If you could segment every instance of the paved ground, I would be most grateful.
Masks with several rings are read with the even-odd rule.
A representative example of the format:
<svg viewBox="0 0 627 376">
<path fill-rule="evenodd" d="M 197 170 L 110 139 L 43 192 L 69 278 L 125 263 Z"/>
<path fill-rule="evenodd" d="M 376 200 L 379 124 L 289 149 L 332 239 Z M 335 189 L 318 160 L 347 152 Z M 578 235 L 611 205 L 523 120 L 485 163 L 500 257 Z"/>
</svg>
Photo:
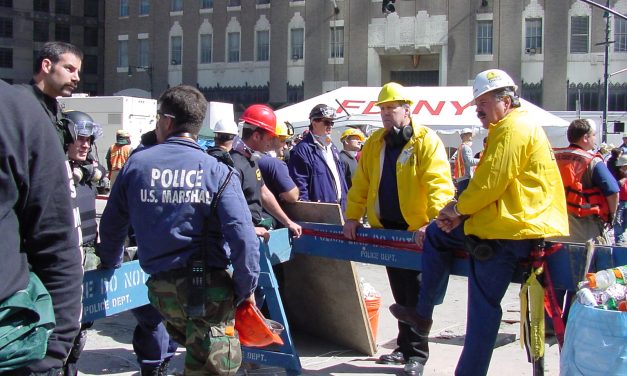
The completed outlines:
<svg viewBox="0 0 627 376">
<path fill-rule="evenodd" d="M 377 343 L 379 352 L 376 357 L 369 357 L 300 333 L 293 333 L 297 350 L 303 367 L 303 375 L 387 375 L 402 374 L 402 367 L 377 365 L 374 361 L 379 355 L 389 353 L 395 346 L 396 322 L 386 308 L 393 303 L 384 267 L 366 264 L 358 264 L 359 274 L 375 287 L 382 295 Z M 125 313 L 113 317 L 97 321 L 89 333 L 87 345 L 79 364 L 80 374 L 89 375 L 138 375 L 139 371 L 131 345 L 134 320 L 130 314 Z M 439 375 L 452 375 L 462 348 L 466 313 L 466 278 L 453 276 L 450 282 L 447 296 L 444 304 L 436 308 L 431 336 L 431 356 L 424 376 Z M 501 327 L 498 346 L 494 352 L 489 375 L 533 375 L 531 365 L 527 362 L 525 352 L 519 345 L 519 312 L 518 293 L 519 285 L 512 285 L 503 301 L 504 317 Z M 559 357 L 557 345 L 546 345 L 545 375 L 559 375 Z M 283 375 L 286 371 L 276 368 L 261 368 L 252 370 L 240 370 L 239 375 Z M 182 372 L 184 353 L 180 348 L 170 368 L 170 373 Z"/>
</svg>

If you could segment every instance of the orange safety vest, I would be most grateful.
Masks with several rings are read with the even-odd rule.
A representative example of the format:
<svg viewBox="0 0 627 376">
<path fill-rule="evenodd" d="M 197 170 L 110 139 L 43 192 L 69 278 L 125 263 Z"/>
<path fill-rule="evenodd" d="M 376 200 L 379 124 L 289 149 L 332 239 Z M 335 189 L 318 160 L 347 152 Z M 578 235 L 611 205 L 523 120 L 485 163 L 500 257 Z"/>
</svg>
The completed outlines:
<svg viewBox="0 0 627 376">
<path fill-rule="evenodd" d="M 464 176 L 465 172 L 463 160 L 463 156 L 461 151 L 464 144 L 462 142 L 458 148 L 456 152 L 456 158 L 454 164 L 453 179 L 457 180 L 458 179 Z"/>
<path fill-rule="evenodd" d="M 607 200 L 600 189 L 596 187 L 592 187 L 591 174 L 584 176 L 589 170 L 590 165 L 594 159 L 601 156 L 586 151 L 582 149 L 567 147 L 569 148 L 555 148 L 554 151 L 556 159 L 565 188 L 567 207 L 568 212 L 578 217 L 584 217 L 592 215 L 596 215 L 600 217 L 605 221 L 609 221 L 609 208 Z"/>
<path fill-rule="evenodd" d="M 110 177 L 113 171 L 116 171 L 121 169 L 130 155 L 132 149 L 131 145 L 123 145 L 113 144 L 109 150 L 109 162 L 111 166 L 109 173 Z"/>
</svg>

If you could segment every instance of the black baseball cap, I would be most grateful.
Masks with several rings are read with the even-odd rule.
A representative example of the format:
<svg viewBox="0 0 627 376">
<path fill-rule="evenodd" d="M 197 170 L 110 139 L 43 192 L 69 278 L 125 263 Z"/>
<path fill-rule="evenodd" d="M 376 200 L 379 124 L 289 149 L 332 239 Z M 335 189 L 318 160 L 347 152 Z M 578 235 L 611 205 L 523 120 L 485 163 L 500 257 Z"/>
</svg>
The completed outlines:
<svg viewBox="0 0 627 376">
<path fill-rule="evenodd" d="M 332 107 L 325 104 L 317 104 L 311 111 L 309 115 L 309 119 L 326 119 L 335 120 L 336 109 Z"/>
</svg>

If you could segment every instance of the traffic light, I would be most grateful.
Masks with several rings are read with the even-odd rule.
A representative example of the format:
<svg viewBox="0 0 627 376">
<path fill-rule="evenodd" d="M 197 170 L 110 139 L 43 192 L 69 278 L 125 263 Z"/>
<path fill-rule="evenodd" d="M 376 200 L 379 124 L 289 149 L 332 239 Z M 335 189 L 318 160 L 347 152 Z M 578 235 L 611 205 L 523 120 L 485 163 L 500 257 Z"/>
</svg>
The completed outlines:
<svg viewBox="0 0 627 376">
<path fill-rule="evenodd" d="M 384 14 L 388 14 L 396 12 L 395 11 L 395 5 L 394 7 L 395 0 L 383 0 L 382 5 L 382 11 Z"/>
</svg>

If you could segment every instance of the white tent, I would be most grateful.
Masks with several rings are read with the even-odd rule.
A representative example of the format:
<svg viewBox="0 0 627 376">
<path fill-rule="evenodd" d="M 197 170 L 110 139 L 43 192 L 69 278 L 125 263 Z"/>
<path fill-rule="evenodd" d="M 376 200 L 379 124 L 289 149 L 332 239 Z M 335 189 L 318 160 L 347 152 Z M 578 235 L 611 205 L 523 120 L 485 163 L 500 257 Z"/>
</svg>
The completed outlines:
<svg viewBox="0 0 627 376">
<path fill-rule="evenodd" d="M 475 141 L 472 149 L 481 150 L 482 146 L 481 140 L 487 135 L 475 113 L 475 108 L 472 102 L 472 87 L 406 87 L 406 91 L 414 101 L 411 109 L 415 121 L 430 127 L 438 133 L 447 147 L 458 147 L 460 140 L 459 133 L 464 128 L 472 127 L 475 131 Z M 336 140 L 345 126 L 353 126 L 365 123 L 375 127 L 382 127 L 378 107 L 374 105 L 381 87 L 343 87 L 276 111 L 277 117 L 284 121 L 288 121 L 294 125 L 297 133 L 309 125 L 308 117 L 309 112 L 316 104 L 323 103 L 336 108 L 338 116 L 351 115 L 336 123 L 334 134 Z M 522 107 L 535 114 L 544 128 L 551 142 L 554 147 L 567 146 L 566 129 L 568 122 L 522 99 Z"/>
</svg>

